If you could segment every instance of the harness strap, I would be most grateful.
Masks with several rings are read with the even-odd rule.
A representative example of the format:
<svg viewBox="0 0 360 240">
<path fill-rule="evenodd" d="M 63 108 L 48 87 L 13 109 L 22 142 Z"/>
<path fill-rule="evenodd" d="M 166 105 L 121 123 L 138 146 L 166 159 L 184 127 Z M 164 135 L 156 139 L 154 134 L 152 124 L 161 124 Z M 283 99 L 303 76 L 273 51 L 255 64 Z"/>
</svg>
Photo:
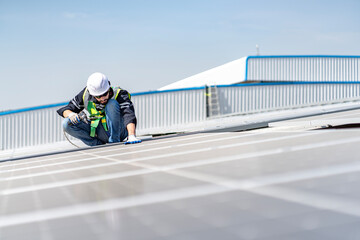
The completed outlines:
<svg viewBox="0 0 360 240">
<path fill-rule="evenodd" d="M 105 112 L 104 110 L 98 111 L 96 108 L 96 104 L 90 101 L 88 103 L 87 109 L 90 114 L 91 123 L 90 124 L 91 129 L 90 134 L 91 137 L 95 137 L 96 131 L 96 129 L 101 121 L 103 125 L 105 130 L 107 131 L 106 121 Z"/>
<path fill-rule="evenodd" d="M 105 114 L 105 110 L 100 110 L 100 111 L 96 109 L 96 105 L 93 101 L 89 101 L 89 96 L 90 96 L 86 88 L 84 93 L 83 95 L 83 99 L 84 105 L 86 109 L 89 113 L 91 122 L 90 121 L 91 132 L 90 130 L 90 135 L 91 137 L 95 137 L 96 132 L 96 128 L 97 128 L 100 122 L 101 122 L 103 126 L 105 131 L 108 131 L 107 123 Z M 114 90 L 114 96 L 111 98 L 116 100 L 121 90 L 120 88 L 113 88 Z M 129 97 L 130 99 L 130 95 L 129 93 Z"/>
</svg>

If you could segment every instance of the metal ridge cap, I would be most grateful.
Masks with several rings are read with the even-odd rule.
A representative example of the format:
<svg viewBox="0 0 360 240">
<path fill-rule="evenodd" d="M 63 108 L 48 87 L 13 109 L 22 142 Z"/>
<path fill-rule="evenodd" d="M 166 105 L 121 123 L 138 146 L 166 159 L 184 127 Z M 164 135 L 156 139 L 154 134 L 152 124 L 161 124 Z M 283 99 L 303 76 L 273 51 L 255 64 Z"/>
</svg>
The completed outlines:
<svg viewBox="0 0 360 240">
<path fill-rule="evenodd" d="M 358 55 L 260 55 L 258 56 L 247 56 L 247 60 L 250 58 L 293 58 L 299 58 L 303 57 L 308 58 L 360 58 L 360 56 Z"/>
</svg>

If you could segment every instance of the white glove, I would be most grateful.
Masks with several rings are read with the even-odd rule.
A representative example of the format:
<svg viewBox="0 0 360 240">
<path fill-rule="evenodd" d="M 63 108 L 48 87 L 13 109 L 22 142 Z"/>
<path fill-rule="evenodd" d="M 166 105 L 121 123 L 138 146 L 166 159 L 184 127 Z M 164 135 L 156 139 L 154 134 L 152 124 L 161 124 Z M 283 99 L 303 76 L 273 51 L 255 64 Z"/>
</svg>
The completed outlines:
<svg viewBox="0 0 360 240">
<path fill-rule="evenodd" d="M 141 143 L 141 140 L 134 135 L 130 135 L 129 137 L 128 135 L 127 141 L 123 144 L 130 144 Z"/>
<path fill-rule="evenodd" d="M 80 119 L 77 113 L 72 112 L 72 113 L 69 114 L 68 117 L 73 125 L 75 125 L 79 123 L 80 121 Z"/>
</svg>

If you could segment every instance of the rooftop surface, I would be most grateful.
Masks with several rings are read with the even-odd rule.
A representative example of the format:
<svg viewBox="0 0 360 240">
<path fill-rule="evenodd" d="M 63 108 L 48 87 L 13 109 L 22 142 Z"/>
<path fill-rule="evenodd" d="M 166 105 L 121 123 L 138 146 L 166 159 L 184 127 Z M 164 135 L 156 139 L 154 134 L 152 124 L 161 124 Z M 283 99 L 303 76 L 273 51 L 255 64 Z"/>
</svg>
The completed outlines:
<svg viewBox="0 0 360 240">
<path fill-rule="evenodd" d="M 346 111 L 273 123 L 268 128 L 237 132 L 223 131 L 208 133 L 181 134 L 168 137 L 155 138 L 136 145 L 125 145 L 117 144 L 34 157 L 25 157 L 19 160 L 0 162 L 0 240 L 24 239 L 134 239 L 139 240 L 144 239 L 275 239 L 359 239 L 360 235 L 360 193 L 356 190 L 360 183 L 360 133 L 359 128 L 337 128 L 317 130 L 331 122 L 334 126 L 356 122 L 360 115 L 360 110 Z"/>
</svg>

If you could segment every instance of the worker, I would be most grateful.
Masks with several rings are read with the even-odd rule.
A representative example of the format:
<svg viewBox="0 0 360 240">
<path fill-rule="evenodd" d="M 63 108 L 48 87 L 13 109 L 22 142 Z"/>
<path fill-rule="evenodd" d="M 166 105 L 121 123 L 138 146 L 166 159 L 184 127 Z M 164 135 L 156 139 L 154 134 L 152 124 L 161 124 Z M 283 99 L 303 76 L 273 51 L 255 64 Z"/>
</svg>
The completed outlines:
<svg viewBox="0 0 360 240">
<path fill-rule="evenodd" d="M 87 86 L 79 93 L 65 106 L 57 110 L 58 114 L 65 118 L 62 125 L 65 132 L 76 138 L 80 139 L 84 143 L 89 146 L 94 146 L 109 143 L 123 142 L 126 144 L 139 143 L 142 141 L 136 135 L 136 125 L 137 121 L 133 104 L 130 99 L 130 94 L 125 90 L 118 88 L 111 87 L 110 81 L 104 74 L 97 72 L 90 75 L 87 81 Z"/>
</svg>

